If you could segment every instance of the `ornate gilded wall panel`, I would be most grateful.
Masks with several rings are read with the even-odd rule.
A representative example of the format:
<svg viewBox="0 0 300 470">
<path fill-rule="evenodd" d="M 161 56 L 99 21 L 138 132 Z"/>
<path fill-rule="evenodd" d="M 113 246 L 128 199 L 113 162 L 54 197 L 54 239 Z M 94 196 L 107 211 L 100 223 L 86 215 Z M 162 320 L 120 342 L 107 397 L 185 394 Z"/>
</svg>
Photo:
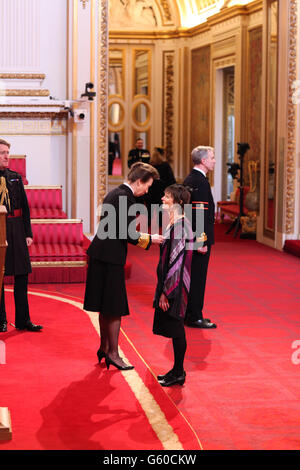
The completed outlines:
<svg viewBox="0 0 300 470">
<path fill-rule="evenodd" d="M 174 150 L 173 146 L 174 142 L 174 78 L 174 71 L 175 55 L 174 51 L 164 51 L 163 56 L 163 101 L 163 140 L 165 148 L 166 157 L 169 162 L 173 161 Z"/>
<path fill-rule="evenodd" d="M 166 21 L 171 22 L 172 20 L 172 16 L 168 0 L 159 0 L 159 2 L 163 10 L 163 16 Z"/>
<path fill-rule="evenodd" d="M 107 0 L 100 0 L 99 5 L 99 32 L 98 55 L 98 144 L 97 167 L 97 206 L 99 207 L 105 196 L 107 187 L 107 160 L 108 138 L 107 128 L 108 106 L 108 41 L 108 4 Z"/>
<path fill-rule="evenodd" d="M 191 150 L 198 145 L 210 145 L 210 58 L 211 54 L 209 45 L 192 51 L 191 78 L 191 136 L 190 140 Z"/>
<path fill-rule="evenodd" d="M 293 101 L 293 84 L 297 77 L 296 67 L 297 67 L 296 59 L 297 55 L 297 0 L 290 0 L 289 15 L 289 25 L 288 29 L 289 33 L 288 56 L 288 97 L 287 136 L 287 153 L 286 176 L 286 213 L 285 230 L 288 235 L 294 231 L 295 201 L 295 163 L 296 141 L 296 107 Z"/>
<path fill-rule="evenodd" d="M 251 160 L 256 161 L 260 160 L 261 144 L 261 113 L 262 91 L 262 26 L 249 31 L 248 40 L 248 73 L 247 96 L 247 134 L 246 139 L 250 146 L 249 150 L 245 156 L 245 176 L 248 177 L 248 162 Z"/>
</svg>

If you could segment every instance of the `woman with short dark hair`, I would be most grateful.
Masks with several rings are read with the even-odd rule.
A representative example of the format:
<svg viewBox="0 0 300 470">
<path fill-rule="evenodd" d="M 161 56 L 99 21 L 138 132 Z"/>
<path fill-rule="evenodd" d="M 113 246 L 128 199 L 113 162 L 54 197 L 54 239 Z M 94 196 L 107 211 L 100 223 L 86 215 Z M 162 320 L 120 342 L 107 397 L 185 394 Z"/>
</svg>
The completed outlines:
<svg viewBox="0 0 300 470">
<path fill-rule="evenodd" d="M 164 234 L 164 241 L 161 246 L 159 263 L 157 269 L 157 284 L 154 302 L 155 310 L 153 328 L 153 333 L 172 339 L 174 355 L 174 364 L 171 370 L 166 374 L 157 376 L 162 386 L 183 385 L 186 377 L 183 365 L 186 348 L 186 341 L 184 325 L 184 320 L 190 283 L 190 275 L 192 254 L 193 236 L 190 223 L 184 214 L 184 206 L 190 202 L 190 194 L 187 188 L 181 185 L 176 184 L 167 187 L 162 200 L 164 209 L 168 211 L 169 217 L 169 223 Z"/>
</svg>

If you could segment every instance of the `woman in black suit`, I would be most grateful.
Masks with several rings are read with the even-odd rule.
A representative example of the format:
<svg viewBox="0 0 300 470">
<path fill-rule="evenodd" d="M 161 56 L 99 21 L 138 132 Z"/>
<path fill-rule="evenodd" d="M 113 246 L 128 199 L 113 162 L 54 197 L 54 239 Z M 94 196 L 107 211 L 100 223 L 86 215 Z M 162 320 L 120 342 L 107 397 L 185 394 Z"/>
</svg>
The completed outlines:
<svg viewBox="0 0 300 470">
<path fill-rule="evenodd" d="M 119 355 L 118 348 L 118 340 L 122 316 L 129 315 L 129 311 L 126 291 L 124 267 L 126 260 L 128 242 L 141 248 L 148 249 L 152 243 L 162 243 L 162 237 L 158 235 L 152 235 L 136 232 L 135 227 L 135 217 L 128 215 L 130 207 L 136 203 L 135 196 L 146 194 L 154 179 L 158 177 L 157 171 L 149 164 L 138 162 L 132 166 L 129 172 L 127 182 L 109 192 L 103 202 L 99 226 L 96 234 L 87 252 L 89 259 L 84 302 L 84 310 L 100 312 L 99 320 L 101 339 L 100 347 L 97 353 L 99 363 L 104 357 L 108 369 L 111 364 L 122 370 L 128 370 L 134 367 L 127 365 Z"/>
</svg>

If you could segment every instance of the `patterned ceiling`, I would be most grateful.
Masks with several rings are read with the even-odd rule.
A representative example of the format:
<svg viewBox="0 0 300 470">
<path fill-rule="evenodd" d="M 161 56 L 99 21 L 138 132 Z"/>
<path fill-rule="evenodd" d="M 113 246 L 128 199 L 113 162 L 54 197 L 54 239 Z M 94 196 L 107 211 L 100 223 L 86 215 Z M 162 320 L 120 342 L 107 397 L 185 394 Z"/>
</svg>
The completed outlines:
<svg viewBox="0 0 300 470">
<path fill-rule="evenodd" d="M 181 26 L 186 27 L 191 27 L 204 22 L 210 16 L 217 13 L 222 9 L 236 5 L 245 5 L 250 3 L 254 0 L 174 0 L 177 5 L 180 15 Z"/>
<path fill-rule="evenodd" d="M 254 0 L 109 0 L 109 10 L 110 26 L 112 30 L 133 29 L 141 29 L 152 30 L 158 28 L 178 27 L 189 28 L 205 22 L 207 18 L 219 12 L 223 9 L 236 5 L 244 5 L 252 2 Z"/>
</svg>

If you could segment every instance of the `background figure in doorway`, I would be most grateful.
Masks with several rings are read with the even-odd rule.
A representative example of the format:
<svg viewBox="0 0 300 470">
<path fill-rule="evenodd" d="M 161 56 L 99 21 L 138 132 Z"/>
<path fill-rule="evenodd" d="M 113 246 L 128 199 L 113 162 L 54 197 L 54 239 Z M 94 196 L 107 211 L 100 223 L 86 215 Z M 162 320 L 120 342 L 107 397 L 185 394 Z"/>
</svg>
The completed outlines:
<svg viewBox="0 0 300 470">
<path fill-rule="evenodd" d="M 143 139 L 139 138 L 136 141 L 136 146 L 135 148 L 130 150 L 128 156 L 128 168 L 131 168 L 132 165 L 137 162 L 149 163 L 150 161 L 150 151 L 142 147 L 144 147 L 144 143 Z"/>
<path fill-rule="evenodd" d="M 159 179 L 154 181 L 152 185 L 149 189 L 149 191 L 145 198 L 148 211 L 148 219 L 149 225 L 154 214 L 151 208 L 153 204 L 161 206 L 165 188 L 172 185 L 176 183 L 173 171 L 169 163 L 165 160 L 164 153 L 164 149 L 161 147 L 155 147 L 150 159 L 150 164 L 155 167 L 159 174 Z M 159 211 L 158 218 L 158 226 L 162 228 L 162 215 Z"/>
<path fill-rule="evenodd" d="M 109 145 L 108 160 L 108 174 L 111 175 L 113 174 L 113 165 L 116 155 L 115 143 L 111 141 L 109 141 Z"/>
</svg>

